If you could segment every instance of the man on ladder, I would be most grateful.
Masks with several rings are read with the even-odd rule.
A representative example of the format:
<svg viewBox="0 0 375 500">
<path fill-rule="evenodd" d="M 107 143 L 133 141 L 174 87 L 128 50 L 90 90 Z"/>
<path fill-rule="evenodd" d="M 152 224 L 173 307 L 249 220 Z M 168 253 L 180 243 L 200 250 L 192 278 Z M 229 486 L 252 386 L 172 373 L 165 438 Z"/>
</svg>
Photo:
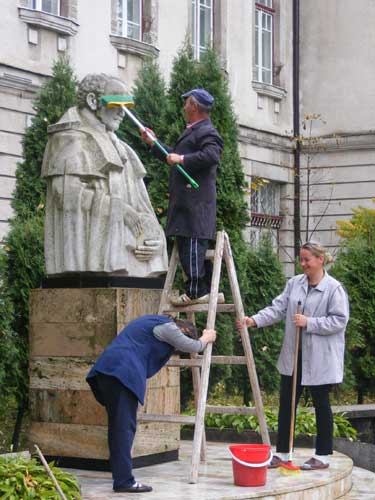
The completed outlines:
<svg viewBox="0 0 375 500">
<path fill-rule="evenodd" d="M 196 190 L 186 180 L 176 168 L 172 168 L 170 172 L 169 185 L 170 196 L 166 232 L 166 236 L 175 236 L 177 243 L 180 261 L 187 279 L 185 286 L 185 293 L 172 300 L 173 305 L 189 305 L 199 303 L 208 303 L 212 272 L 212 263 L 204 259 L 210 242 L 215 239 L 216 225 L 216 171 L 223 147 L 223 141 L 216 129 L 212 125 L 209 115 L 215 99 L 204 89 L 193 89 L 181 96 L 185 99 L 184 110 L 187 122 L 186 128 L 180 136 L 173 148 L 165 147 L 169 153 L 166 159 L 157 147 L 153 146 L 151 150 L 153 154 L 170 165 L 180 164 L 198 182 L 199 186 Z M 142 134 L 143 140 L 152 147 L 152 142 L 147 132 L 155 137 L 153 130 L 147 129 Z M 224 302 L 223 294 L 218 294 L 218 303 Z"/>
</svg>

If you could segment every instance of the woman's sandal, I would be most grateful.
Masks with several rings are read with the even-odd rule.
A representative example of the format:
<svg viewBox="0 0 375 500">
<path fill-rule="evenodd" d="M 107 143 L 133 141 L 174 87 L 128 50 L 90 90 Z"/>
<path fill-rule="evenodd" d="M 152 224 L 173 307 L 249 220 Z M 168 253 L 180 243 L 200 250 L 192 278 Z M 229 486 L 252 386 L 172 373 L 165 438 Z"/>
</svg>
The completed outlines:
<svg viewBox="0 0 375 500">
<path fill-rule="evenodd" d="M 311 470 L 317 470 L 326 469 L 329 467 L 329 463 L 324 463 L 317 459 L 313 457 L 307 461 L 303 464 L 300 466 L 301 470 L 306 470 L 304 471 Z"/>
</svg>

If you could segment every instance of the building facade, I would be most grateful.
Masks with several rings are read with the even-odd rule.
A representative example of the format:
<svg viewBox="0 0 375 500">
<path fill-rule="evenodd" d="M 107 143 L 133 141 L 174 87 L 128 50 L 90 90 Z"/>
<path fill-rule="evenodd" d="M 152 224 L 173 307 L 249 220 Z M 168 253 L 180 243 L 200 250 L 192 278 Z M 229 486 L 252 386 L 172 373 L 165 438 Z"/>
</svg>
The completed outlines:
<svg viewBox="0 0 375 500">
<path fill-rule="evenodd" d="M 33 116 L 32 101 L 43 82 L 50 76 L 52 63 L 60 54 L 67 53 L 79 79 L 89 72 L 103 72 L 119 76 L 131 88 L 145 55 L 157 56 L 163 75 L 168 80 L 174 56 L 189 35 L 197 60 L 206 47 L 213 45 L 217 50 L 226 73 L 240 130 L 240 150 L 247 183 L 257 178 L 258 190 L 249 190 L 248 199 L 252 219 L 245 233 L 248 241 L 256 241 L 262 231 L 271 229 L 278 252 L 288 274 L 293 273 L 296 232 L 294 215 L 295 207 L 295 122 L 294 79 L 296 34 L 293 23 L 299 5 L 299 110 L 303 140 L 300 156 L 300 204 L 302 239 L 312 236 L 333 249 L 337 248 L 336 220 L 349 218 L 353 207 L 358 205 L 371 206 L 375 183 L 373 108 L 375 101 L 371 84 L 374 37 L 369 25 L 375 6 L 371 0 L 361 0 L 361 8 L 346 0 L 304 2 L 273 0 L 91 0 L 2 0 L 0 7 L 1 46 L 0 61 L 0 240 L 6 234 L 8 220 L 11 216 L 10 201 L 15 184 L 15 169 L 22 156 L 22 137 Z"/>
</svg>

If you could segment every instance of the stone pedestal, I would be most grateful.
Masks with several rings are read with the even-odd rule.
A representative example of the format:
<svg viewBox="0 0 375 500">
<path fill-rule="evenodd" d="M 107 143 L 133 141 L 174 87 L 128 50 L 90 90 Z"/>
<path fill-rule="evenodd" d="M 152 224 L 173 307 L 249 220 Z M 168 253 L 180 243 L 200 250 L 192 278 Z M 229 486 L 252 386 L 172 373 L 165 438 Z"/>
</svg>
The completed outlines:
<svg viewBox="0 0 375 500">
<path fill-rule="evenodd" d="M 92 288 L 88 289 L 40 289 L 32 291 L 30 303 L 30 395 L 31 411 L 30 444 L 37 443 L 46 456 L 67 457 L 74 459 L 87 459 L 108 460 L 107 434 L 105 409 L 95 401 L 85 378 L 93 362 L 124 326 L 135 318 L 144 314 L 156 314 L 162 290 L 111 288 Z M 163 455 L 176 456 L 179 445 L 179 425 L 156 423 L 146 423 L 138 425 L 133 455 L 137 457 L 157 454 L 163 460 Z M 149 380 L 144 411 L 151 413 L 179 413 L 179 368 L 163 368 L 156 376 Z"/>
</svg>

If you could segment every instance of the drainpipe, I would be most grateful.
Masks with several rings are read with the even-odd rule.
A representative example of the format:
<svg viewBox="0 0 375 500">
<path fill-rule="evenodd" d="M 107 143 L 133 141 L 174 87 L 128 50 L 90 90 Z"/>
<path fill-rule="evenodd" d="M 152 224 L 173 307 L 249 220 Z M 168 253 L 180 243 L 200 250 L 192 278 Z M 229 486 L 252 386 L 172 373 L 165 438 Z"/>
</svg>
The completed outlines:
<svg viewBox="0 0 375 500">
<path fill-rule="evenodd" d="M 300 68 L 300 56 L 299 52 L 300 44 L 300 0 L 293 0 L 293 135 L 298 138 L 300 135 L 300 90 L 299 72 Z M 301 145 L 299 140 L 296 140 L 294 155 L 294 252 L 295 260 L 299 255 L 300 246 L 301 226 L 300 193 L 301 193 L 300 182 L 300 167 Z"/>
</svg>

